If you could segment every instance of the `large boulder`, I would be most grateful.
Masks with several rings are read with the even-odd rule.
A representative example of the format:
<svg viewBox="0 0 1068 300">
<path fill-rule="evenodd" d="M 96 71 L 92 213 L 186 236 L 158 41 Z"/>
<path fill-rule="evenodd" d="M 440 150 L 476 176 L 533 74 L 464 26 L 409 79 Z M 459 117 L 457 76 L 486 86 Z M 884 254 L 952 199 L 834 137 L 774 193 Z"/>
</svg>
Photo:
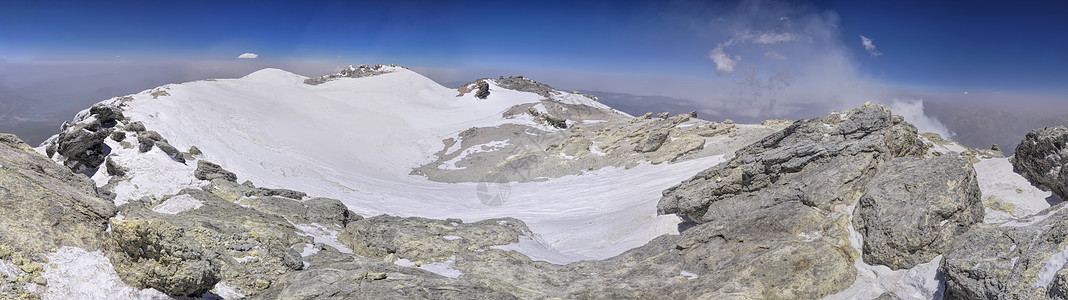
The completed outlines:
<svg viewBox="0 0 1068 300">
<path fill-rule="evenodd" d="M 106 231 L 108 218 L 117 212 L 112 201 L 100 198 L 94 185 L 88 178 L 50 160 L 34 151 L 30 146 L 12 134 L 0 134 L 0 212 L 0 269 L 0 298 L 32 299 L 37 297 L 32 291 L 40 291 L 47 282 L 44 276 L 44 266 L 48 265 L 47 254 L 68 246 L 86 249 L 92 251 L 107 247 Z"/>
<path fill-rule="evenodd" d="M 11 247 L 16 251 L 28 253 L 47 253 L 64 246 L 72 246 L 87 249 L 100 249 L 106 239 L 104 235 L 108 218 L 116 214 L 116 208 L 112 202 L 100 198 L 94 185 L 87 177 L 77 174 L 39 154 L 15 136 L 8 134 L 0 134 L 0 203 L 4 213 L 0 215 L 0 244 Z"/>
<path fill-rule="evenodd" d="M 104 143 L 104 141 L 112 132 L 113 128 L 102 128 L 98 120 L 87 123 L 75 125 L 60 133 L 54 141 L 54 144 L 48 147 L 49 156 L 56 152 L 66 158 L 65 163 L 68 168 L 77 172 L 95 168 L 104 162 L 105 158 L 110 151 Z"/>
<path fill-rule="evenodd" d="M 964 232 L 974 224 L 982 222 L 984 213 L 974 167 L 966 160 L 948 155 L 929 159 L 913 158 L 895 158 L 882 165 L 868 185 L 855 210 L 854 226 L 863 237 L 864 262 L 885 265 L 893 269 L 911 268 L 917 264 L 927 262 L 945 251 L 954 237 Z"/>
<path fill-rule="evenodd" d="M 927 149 L 917 136 L 915 127 L 907 123 L 899 116 L 893 116 L 886 106 L 869 103 L 857 109 L 841 113 L 831 113 L 819 118 L 800 121 L 751 145 L 736 152 L 734 159 L 703 171 L 687 181 L 665 190 L 658 206 L 659 214 L 678 214 L 700 223 L 726 218 L 731 219 L 737 214 L 789 201 L 796 201 L 827 211 L 852 204 L 863 191 L 865 185 L 874 175 L 879 165 L 893 157 L 922 154 Z"/>
<path fill-rule="evenodd" d="M 939 269 L 945 280 L 945 299 L 1066 299 L 1065 292 L 1068 288 L 1068 250 L 1068 210 L 1061 204 L 1029 218 L 998 225 L 988 224 L 979 225 L 956 239 L 945 253 Z"/>
<path fill-rule="evenodd" d="M 195 179 L 206 180 L 210 181 L 218 178 L 229 181 L 237 181 L 237 176 L 233 173 L 224 169 L 219 165 L 203 160 L 197 160 L 197 167 L 194 172 Z"/>
<path fill-rule="evenodd" d="M 117 273 L 126 283 L 138 288 L 153 288 L 172 296 L 199 296 L 211 289 L 219 280 L 220 265 L 218 254 L 204 249 L 196 240 L 186 234 L 185 230 L 160 220 L 113 220 L 112 227 L 115 243 L 123 255 L 113 256 Z"/>
<path fill-rule="evenodd" d="M 281 274 L 303 269 L 301 252 L 306 248 L 316 248 L 315 240 L 281 215 L 264 212 L 252 206 L 246 207 L 221 198 L 210 192 L 198 189 L 186 189 L 176 195 L 164 198 L 158 201 L 147 198 L 131 202 L 120 207 L 125 220 L 112 222 L 138 222 L 152 225 L 147 232 L 166 232 L 177 237 L 159 245 L 150 244 L 156 249 L 168 249 L 164 254 L 176 257 L 170 259 L 182 262 L 189 261 L 188 266 L 211 267 L 214 282 L 208 277 L 192 282 L 208 283 L 222 282 L 245 295 L 256 295 L 273 284 Z M 137 274 L 145 273 L 140 266 L 128 264 L 117 264 L 116 271 L 124 278 L 139 278 Z M 168 285 L 158 286 L 147 285 L 173 295 L 191 295 L 205 291 L 203 287 L 165 290 Z M 113 255 L 113 261 L 136 261 L 144 256 L 136 251 L 123 250 Z M 150 277 L 187 276 L 198 273 L 184 272 L 189 274 L 173 275 L 155 273 Z M 295 221 L 307 219 L 302 213 Z M 323 224 L 336 227 L 340 231 L 340 224 Z M 276 198 L 280 201 L 296 202 L 288 199 Z M 121 231 L 113 225 L 116 234 Z M 192 251 L 200 254 L 182 254 Z"/>
<path fill-rule="evenodd" d="M 1018 144 L 1012 162 L 1021 175 L 1035 183 L 1050 190 L 1062 199 L 1068 199 L 1068 168 L 1064 167 L 1068 164 L 1068 128 L 1060 126 L 1033 130 L 1027 134 L 1023 141 Z"/>
</svg>

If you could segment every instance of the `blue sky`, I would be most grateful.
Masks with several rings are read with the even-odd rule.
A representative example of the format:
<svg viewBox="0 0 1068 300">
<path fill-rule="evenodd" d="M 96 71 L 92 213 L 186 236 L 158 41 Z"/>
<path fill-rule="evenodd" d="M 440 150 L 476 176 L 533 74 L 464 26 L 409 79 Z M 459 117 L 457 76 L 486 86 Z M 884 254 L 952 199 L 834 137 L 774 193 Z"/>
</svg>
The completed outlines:
<svg viewBox="0 0 1068 300">
<path fill-rule="evenodd" d="M 803 103 L 834 103 L 833 108 L 872 99 L 886 101 L 929 93 L 947 95 L 1011 93 L 1063 98 L 1068 85 L 1068 4 L 1053 1 L 1028 3 L 971 1 L 825 1 L 811 2 L 745 1 L 738 2 L 678 1 L 629 2 L 625 1 L 556 2 L 550 1 L 182 1 L 168 4 L 161 1 L 6 1 L 0 4 L 0 64 L 19 65 L 21 71 L 46 62 L 140 63 L 199 64 L 241 69 L 253 65 L 236 57 L 248 51 L 259 55 L 254 66 L 335 66 L 351 64 L 395 63 L 409 66 L 442 82 L 521 73 L 563 87 L 675 96 L 709 104 L 722 103 L 770 116 L 798 111 Z M 872 40 L 872 52 L 862 45 L 861 35 Z"/>
</svg>

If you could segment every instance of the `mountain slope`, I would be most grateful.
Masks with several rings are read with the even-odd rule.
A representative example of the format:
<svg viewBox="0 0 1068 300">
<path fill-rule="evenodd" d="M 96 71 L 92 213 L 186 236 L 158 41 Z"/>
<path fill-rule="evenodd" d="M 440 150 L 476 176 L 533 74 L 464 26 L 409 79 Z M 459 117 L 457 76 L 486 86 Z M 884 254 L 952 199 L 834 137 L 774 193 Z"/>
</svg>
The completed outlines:
<svg viewBox="0 0 1068 300">
<path fill-rule="evenodd" d="M 629 163 L 572 170 L 532 182 L 478 180 L 477 176 L 442 184 L 411 173 L 415 167 L 444 160 L 439 156 L 449 147 L 441 142 L 471 128 L 519 128 L 548 135 L 566 133 L 545 123 L 545 117 L 506 113 L 511 109 L 535 105 L 561 107 L 553 113 L 569 117 L 565 111 L 590 110 L 598 119 L 613 118 L 622 124 L 634 120 L 587 97 L 553 90 L 526 78 L 484 80 L 491 94 L 482 100 L 474 93 L 449 89 L 403 67 L 383 66 L 381 74 L 356 78 L 339 76 L 315 85 L 303 83 L 308 78 L 276 69 L 264 69 L 239 79 L 208 80 L 165 86 L 130 96 L 108 100 L 97 106 L 116 107 L 127 119 L 114 129 L 130 136 L 126 141 L 103 140 L 115 169 L 126 169 L 125 176 L 111 176 L 106 168 L 86 169 L 99 184 L 115 190 L 117 203 L 175 194 L 183 188 L 204 186 L 206 182 L 193 178 L 194 164 L 170 164 L 173 155 L 149 144 L 147 154 L 130 145 L 151 135 L 129 129 L 130 124 L 139 123 L 182 152 L 195 146 L 199 154 L 192 158 L 214 162 L 259 186 L 297 190 L 314 196 L 340 199 L 355 212 L 367 216 L 383 214 L 475 221 L 504 216 L 522 219 L 545 245 L 520 251 L 555 262 L 606 258 L 642 244 L 664 233 L 677 233 L 677 216 L 656 216 L 655 204 L 661 190 L 721 160 L 723 155 L 775 130 L 768 126 L 724 126 L 708 138 L 717 142 L 689 161 L 658 165 L 638 164 L 645 157 L 626 147 L 619 149 Z M 484 158 L 493 148 L 471 147 L 474 154 L 459 158 L 459 165 L 495 163 Z M 714 124 L 694 119 L 685 130 L 697 130 Z M 81 125 L 96 119 L 87 109 L 79 115 Z M 588 122 L 595 125 L 605 120 L 571 119 L 570 124 Z M 676 126 L 668 120 L 652 119 L 641 122 L 669 122 L 660 126 Z M 580 149 L 595 158 L 597 147 Z M 570 160 L 557 156 L 561 165 L 573 165 Z M 746 132 L 730 139 L 726 132 Z M 512 143 L 522 145 L 528 141 L 512 138 Z M 505 84 L 524 91 L 503 88 L 497 84 Z"/>
</svg>

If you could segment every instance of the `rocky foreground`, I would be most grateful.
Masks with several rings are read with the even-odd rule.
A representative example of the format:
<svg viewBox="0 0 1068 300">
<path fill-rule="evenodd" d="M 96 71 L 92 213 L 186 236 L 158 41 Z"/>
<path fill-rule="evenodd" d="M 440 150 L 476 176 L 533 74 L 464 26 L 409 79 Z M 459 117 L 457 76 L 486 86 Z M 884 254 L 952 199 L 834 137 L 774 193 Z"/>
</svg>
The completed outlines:
<svg viewBox="0 0 1068 300">
<path fill-rule="evenodd" d="M 411 172 L 441 181 L 471 181 L 531 161 L 550 166 L 513 181 L 551 178 L 609 166 L 631 166 L 643 161 L 663 163 L 704 155 L 714 146 L 738 150 L 726 160 L 665 191 L 657 207 L 659 214 L 676 214 L 685 218 L 681 234 L 660 236 L 645 245 L 605 260 L 557 264 L 534 260 L 516 251 L 536 238 L 520 219 L 502 218 L 469 222 L 383 215 L 360 216 L 335 199 L 311 197 L 300 191 L 259 187 L 200 157 L 196 148 L 183 151 L 171 146 L 165 137 L 123 116 L 120 106 L 94 106 L 81 123 L 70 125 L 42 149 L 51 159 L 11 135 L 0 135 L 0 298 L 147 298 L 194 297 L 312 299 L 329 298 L 542 299 L 546 298 L 721 299 L 818 299 L 856 289 L 866 267 L 878 266 L 895 270 L 937 268 L 938 287 L 918 295 L 889 291 L 879 298 L 1015 299 L 1065 298 L 1068 287 L 1068 214 L 1059 203 L 1039 213 L 999 224 L 983 223 L 986 211 L 1006 210 L 1004 202 L 983 198 L 974 164 L 999 153 L 987 150 L 946 151 L 941 139 L 924 135 L 884 106 L 870 103 L 856 109 L 785 124 L 767 132 L 723 122 L 706 122 L 691 115 L 631 118 L 551 100 L 549 93 L 545 102 L 515 107 L 504 114 L 521 115 L 563 130 L 504 153 L 477 153 L 459 164 L 468 168 L 437 168 L 456 161 L 442 149 L 438 159 Z M 107 138 L 130 151 L 163 151 L 177 164 L 187 165 L 204 185 L 161 197 L 147 197 L 115 205 L 113 190 L 127 175 L 121 164 L 109 160 Z M 1033 131 L 1020 145 L 1012 162 L 1023 176 L 1065 198 L 1068 130 L 1060 127 Z M 502 126 L 464 131 L 461 141 L 473 145 L 495 141 L 498 136 L 526 133 L 529 128 Z M 540 87 L 531 81 L 500 79 L 496 84 L 537 93 Z M 113 177 L 100 188 L 82 173 L 101 168 Z M 71 280 L 100 280 L 101 292 L 72 288 Z M 381 69 L 350 69 L 344 76 L 373 76 Z M 485 82 L 476 81 L 459 90 L 478 93 Z M 715 140 L 727 135 L 744 135 L 752 139 Z M 336 78 L 310 78 L 308 84 L 320 84 Z M 503 164 L 477 164 L 481 161 L 507 161 Z"/>
</svg>

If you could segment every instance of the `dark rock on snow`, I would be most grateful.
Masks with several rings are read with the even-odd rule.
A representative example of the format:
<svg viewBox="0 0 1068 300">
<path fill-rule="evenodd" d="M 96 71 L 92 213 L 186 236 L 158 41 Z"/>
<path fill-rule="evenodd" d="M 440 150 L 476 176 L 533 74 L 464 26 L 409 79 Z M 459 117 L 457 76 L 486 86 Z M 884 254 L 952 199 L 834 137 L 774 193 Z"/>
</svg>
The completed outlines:
<svg viewBox="0 0 1068 300">
<path fill-rule="evenodd" d="M 1068 128 L 1061 126 L 1032 130 L 1017 146 L 1012 162 L 1019 173 L 1033 182 L 1052 191 L 1062 199 L 1068 199 L 1068 148 Z"/>
</svg>

